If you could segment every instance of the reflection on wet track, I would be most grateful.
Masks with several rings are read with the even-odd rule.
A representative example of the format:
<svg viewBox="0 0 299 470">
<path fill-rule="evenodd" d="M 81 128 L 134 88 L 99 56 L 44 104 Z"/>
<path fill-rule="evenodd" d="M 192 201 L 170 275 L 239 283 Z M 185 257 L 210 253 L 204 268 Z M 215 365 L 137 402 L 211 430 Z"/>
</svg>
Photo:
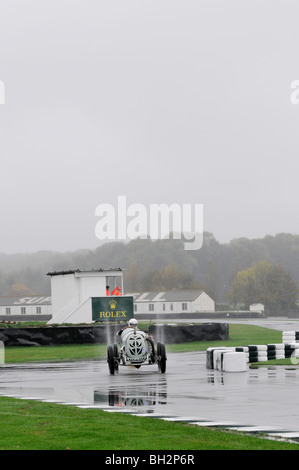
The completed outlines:
<svg viewBox="0 0 299 470">
<path fill-rule="evenodd" d="M 108 391 L 108 403 L 110 407 L 126 408 L 126 407 L 139 409 L 141 407 L 148 412 L 154 412 L 155 406 L 158 404 L 167 404 L 166 380 L 164 384 L 150 384 L 138 387 L 131 386 L 117 387 L 111 387 Z M 101 403 L 107 404 L 107 391 L 100 390 L 95 390 L 94 397 L 94 404 Z"/>
<path fill-rule="evenodd" d="M 149 416 L 170 420 L 190 421 L 199 425 L 218 426 L 253 432 L 262 431 L 272 435 L 294 438 L 299 438 L 299 368 L 269 368 L 249 369 L 245 372 L 223 372 L 216 370 L 206 369 L 206 357 L 204 351 L 195 353 L 168 354 L 166 374 L 160 374 L 157 367 L 120 367 L 118 375 L 110 376 L 106 361 L 85 361 L 65 363 L 47 364 L 3 365 L 0 368 L 0 395 L 47 401 L 79 406 L 100 408 L 107 411 L 120 412 Z"/>
</svg>

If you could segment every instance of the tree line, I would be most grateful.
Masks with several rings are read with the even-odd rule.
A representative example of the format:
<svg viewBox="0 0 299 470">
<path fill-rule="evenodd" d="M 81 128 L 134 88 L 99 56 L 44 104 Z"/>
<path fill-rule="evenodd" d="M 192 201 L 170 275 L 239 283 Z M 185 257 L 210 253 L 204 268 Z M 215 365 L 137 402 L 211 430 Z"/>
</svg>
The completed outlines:
<svg viewBox="0 0 299 470">
<path fill-rule="evenodd" d="M 249 310 L 251 303 L 261 303 L 265 306 L 265 311 L 273 314 L 288 313 L 296 308 L 296 304 L 298 292 L 298 288 L 291 276 L 281 265 L 275 265 L 271 266 L 267 261 L 259 261 L 247 269 L 238 272 L 232 283 L 231 287 L 228 293 L 228 299 L 235 309 L 240 305 Z"/>
<path fill-rule="evenodd" d="M 191 251 L 185 250 L 183 240 L 172 239 L 164 240 L 137 239 L 127 243 L 121 242 L 106 243 L 92 250 L 85 249 L 68 252 L 43 251 L 25 254 L 0 254 L 0 295 L 9 295 L 13 292 L 30 292 L 40 295 L 50 295 L 50 279 L 47 272 L 74 269 L 91 269 L 120 267 L 124 269 L 124 284 L 126 292 L 135 292 L 159 290 L 203 289 L 219 304 L 229 304 L 236 307 L 242 305 L 246 308 L 251 303 L 257 302 L 266 303 L 271 310 L 290 309 L 296 308 L 297 291 L 299 284 L 299 235 L 281 233 L 274 236 L 268 235 L 259 239 L 237 238 L 228 243 L 220 243 L 210 232 L 205 232 L 202 249 Z M 288 299 L 281 304 L 277 302 L 284 297 Z"/>
</svg>

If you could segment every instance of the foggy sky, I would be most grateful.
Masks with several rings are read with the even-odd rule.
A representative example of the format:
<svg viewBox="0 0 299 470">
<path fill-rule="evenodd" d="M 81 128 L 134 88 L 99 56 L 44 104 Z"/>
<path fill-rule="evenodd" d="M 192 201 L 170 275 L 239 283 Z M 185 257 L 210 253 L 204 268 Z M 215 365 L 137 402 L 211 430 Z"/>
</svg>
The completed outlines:
<svg viewBox="0 0 299 470">
<path fill-rule="evenodd" d="M 0 252 L 31 252 L 46 249 L 62 251 L 96 247 L 99 243 L 95 236 L 95 208 L 102 203 L 116 204 L 118 195 L 126 195 L 128 204 L 177 203 L 204 204 L 204 230 L 212 232 L 221 243 L 239 237 L 257 238 L 281 232 L 299 233 L 298 200 L 299 106 L 290 102 L 292 80 L 299 80 L 298 42 L 299 3 L 292 0 L 0 0 L 0 78 L 5 84 L 5 104 L 0 106 L 0 154 L 1 170 L 0 199 Z"/>
</svg>

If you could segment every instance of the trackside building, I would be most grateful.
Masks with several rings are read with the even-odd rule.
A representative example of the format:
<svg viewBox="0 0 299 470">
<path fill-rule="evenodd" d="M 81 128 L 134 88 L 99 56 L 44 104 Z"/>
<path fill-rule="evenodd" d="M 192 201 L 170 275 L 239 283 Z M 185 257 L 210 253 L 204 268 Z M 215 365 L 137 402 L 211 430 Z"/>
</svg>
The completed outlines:
<svg viewBox="0 0 299 470">
<path fill-rule="evenodd" d="M 152 292 L 134 293 L 128 294 L 134 296 L 134 314 L 146 314 L 150 313 L 157 314 L 171 314 L 190 313 L 215 312 L 215 301 L 207 294 L 201 290 L 185 290 L 181 291 L 174 291 Z"/>
<path fill-rule="evenodd" d="M 133 297 L 123 295 L 123 271 L 119 268 L 114 269 L 73 270 L 47 273 L 51 277 L 52 317 L 48 324 L 56 324 L 69 323 L 74 324 L 98 322 L 99 321 L 125 321 L 133 316 Z"/>
<path fill-rule="evenodd" d="M 50 296 L 0 296 L 0 320 L 11 321 L 29 321 L 33 320 L 42 321 L 47 321 L 51 319 L 52 315 L 52 305 Z"/>
</svg>

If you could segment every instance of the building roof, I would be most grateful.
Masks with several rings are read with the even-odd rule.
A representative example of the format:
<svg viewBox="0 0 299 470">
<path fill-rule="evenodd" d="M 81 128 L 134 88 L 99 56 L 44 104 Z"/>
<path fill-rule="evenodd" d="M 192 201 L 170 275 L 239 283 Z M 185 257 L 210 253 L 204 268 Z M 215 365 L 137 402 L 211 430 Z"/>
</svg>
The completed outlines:
<svg viewBox="0 0 299 470">
<path fill-rule="evenodd" d="M 51 305 L 51 297 L 49 296 L 0 296 L 0 306 L 8 306 L 6 307 L 15 306 L 24 306 L 39 305 L 37 306 L 46 305 Z"/>
<path fill-rule="evenodd" d="M 104 269 L 101 268 L 97 269 L 84 270 L 76 269 L 72 270 L 58 271 L 48 272 L 47 274 L 48 276 L 65 275 L 79 273 L 87 273 L 106 272 L 117 271 L 121 272 L 124 271 L 120 268 L 112 268 Z"/>
<path fill-rule="evenodd" d="M 193 301 L 197 299 L 203 292 L 202 290 L 185 290 L 181 291 L 162 291 L 137 293 L 125 294 L 130 295 L 134 297 L 134 302 L 143 302 L 141 301 L 149 302 L 162 301 L 168 302 L 185 301 Z"/>
</svg>

